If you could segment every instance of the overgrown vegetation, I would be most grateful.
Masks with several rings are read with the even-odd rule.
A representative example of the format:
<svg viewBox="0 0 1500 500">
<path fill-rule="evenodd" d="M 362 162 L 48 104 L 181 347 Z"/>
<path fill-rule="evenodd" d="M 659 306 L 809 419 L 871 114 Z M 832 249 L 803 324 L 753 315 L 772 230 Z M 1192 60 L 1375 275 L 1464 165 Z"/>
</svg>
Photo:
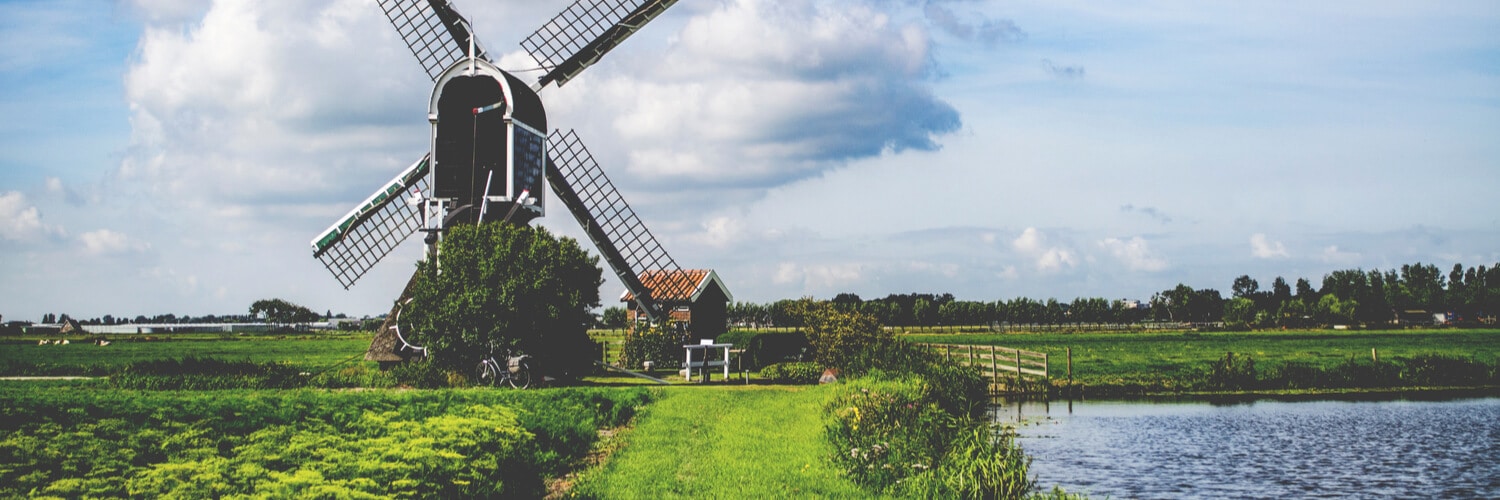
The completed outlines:
<svg viewBox="0 0 1500 500">
<path fill-rule="evenodd" d="M 630 369 L 641 369 L 644 361 L 652 361 L 655 366 L 661 368 L 680 368 L 683 360 L 683 345 L 688 342 L 688 334 L 686 330 L 669 327 L 636 327 L 626 332 L 623 347 L 618 360 L 621 366 Z"/>
<path fill-rule="evenodd" d="M 600 305 L 598 290 L 603 281 L 597 257 L 590 256 L 574 239 L 554 236 L 544 228 L 493 222 L 476 225 L 458 225 L 447 230 L 440 245 L 439 261 L 423 261 L 409 303 L 403 306 L 399 325 L 412 341 L 427 348 L 435 363 L 461 372 L 473 366 L 483 356 L 512 349 L 537 357 L 543 371 L 556 376 L 583 373 L 597 357 L 586 330 L 594 321 L 591 309 Z"/>
<path fill-rule="evenodd" d="M 597 428 L 621 425 L 652 398 L 644 389 L 557 389 L 538 391 L 222 391 L 210 393 L 167 391 L 96 391 L 62 386 L 0 386 L 0 398 L 8 402 L 0 411 L 0 496 L 115 497 L 194 497 L 249 496 L 354 498 L 377 496 L 422 497 L 541 496 L 543 477 L 558 475 L 586 453 L 597 438 Z"/>
<path fill-rule="evenodd" d="M 805 299 L 798 304 L 817 364 L 840 369 L 850 381 L 835 388 L 824 407 L 825 435 L 833 462 L 849 477 L 869 490 L 894 495 L 953 498 L 1020 498 L 1030 493 L 1033 486 L 1028 476 L 1029 462 L 1011 436 L 983 417 L 989 402 L 987 384 L 976 370 L 945 363 L 928 350 L 891 337 L 871 315 Z"/>
<path fill-rule="evenodd" d="M 1253 357 L 1230 352 L 1208 366 L 1196 379 L 1189 382 L 1188 388 L 1193 390 L 1214 391 L 1325 389 L 1353 389 L 1422 387 L 1500 386 L 1500 370 L 1497 365 L 1480 362 L 1471 357 L 1431 354 L 1420 355 L 1410 358 L 1398 357 L 1379 360 L 1350 358 L 1333 366 L 1318 366 L 1303 362 L 1261 363 L 1258 368 Z"/>
</svg>

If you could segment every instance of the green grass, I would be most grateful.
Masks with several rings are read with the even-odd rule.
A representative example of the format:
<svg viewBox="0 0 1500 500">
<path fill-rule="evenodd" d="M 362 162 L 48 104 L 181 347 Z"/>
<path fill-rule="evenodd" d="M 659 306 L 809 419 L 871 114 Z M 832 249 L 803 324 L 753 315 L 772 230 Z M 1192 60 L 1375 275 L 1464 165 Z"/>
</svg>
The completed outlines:
<svg viewBox="0 0 1500 500">
<path fill-rule="evenodd" d="M 821 405 L 827 394 L 815 388 L 719 386 L 711 387 L 677 387 L 661 390 L 658 400 L 639 414 L 634 428 L 621 437 L 626 445 L 599 468 L 585 473 L 573 493 L 587 498 L 868 498 L 872 496 L 841 475 L 825 457 Z"/>
<path fill-rule="evenodd" d="M 196 498 L 238 496 L 357 498 L 430 496 L 448 498 L 513 496 L 527 498 L 541 496 L 544 476 L 558 476 L 586 454 L 597 438 L 597 428 L 621 425 L 649 400 L 649 392 L 638 388 L 575 388 L 511 391 L 488 389 L 417 391 L 393 390 L 153 391 L 107 390 L 43 383 L 0 386 L 0 487 L 0 497 L 161 497 Z"/>
<path fill-rule="evenodd" d="M 1222 358 L 1226 352 L 1252 356 L 1258 364 L 1300 362 L 1323 368 L 1331 368 L 1352 359 L 1369 361 L 1373 347 L 1382 360 L 1432 354 L 1470 358 L 1483 363 L 1495 364 L 1500 356 L 1500 329 L 1427 330 L 1346 331 L 1327 330 L 1297 331 L 1129 333 L 1034 333 L 934 335 L 914 334 L 902 336 L 910 341 L 952 344 L 994 345 L 1043 352 L 1049 355 L 1049 369 L 1054 381 L 1066 378 L 1066 348 L 1072 348 L 1074 380 L 1085 385 L 1135 385 L 1171 389 L 1182 378 Z"/>
<path fill-rule="evenodd" d="M 121 336 L 113 338 L 111 345 L 101 347 L 90 342 L 87 337 L 72 337 L 70 345 L 37 345 L 35 340 L 9 340 L 0 345 L 0 375 L 105 375 L 133 362 L 154 361 L 191 357 L 262 363 L 289 363 L 308 370 L 317 370 L 333 366 L 352 357 L 357 362 L 370 345 L 370 333 L 341 334 L 294 335 L 283 338 L 276 336 L 226 336 L 214 334 L 201 334 L 158 336 L 159 340 L 147 341 L 134 340 L 145 336 Z"/>
</svg>

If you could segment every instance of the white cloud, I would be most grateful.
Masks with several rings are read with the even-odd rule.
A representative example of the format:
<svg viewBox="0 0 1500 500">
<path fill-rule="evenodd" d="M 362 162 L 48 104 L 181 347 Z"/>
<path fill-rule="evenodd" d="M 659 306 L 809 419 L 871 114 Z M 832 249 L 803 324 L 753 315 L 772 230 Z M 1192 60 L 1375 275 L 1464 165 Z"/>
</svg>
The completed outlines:
<svg viewBox="0 0 1500 500">
<path fill-rule="evenodd" d="M 551 101 L 550 109 L 611 120 L 616 141 L 628 145 L 626 168 L 637 180 L 674 189 L 703 186 L 738 189 L 781 185 L 846 165 L 847 161 L 911 149 L 938 149 L 937 137 L 959 129 L 959 112 L 933 94 L 930 85 L 930 34 L 917 23 L 899 23 L 867 2 L 734 0 L 692 18 L 660 56 L 623 61 L 602 73 L 590 73 L 557 94 L 569 96 Z"/>
<path fill-rule="evenodd" d="M 1078 263 L 1078 257 L 1072 249 L 1062 245 L 1053 245 L 1046 234 L 1033 227 L 1027 227 L 1012 243 L 1013 248 L 1022 254 L 1033 259 L 1036 270 L 1044 272 L 1056 272 L 1076 267 Z"/>
<path fill-rule="evenodd" d="M 1167 261 L 1153 252 L 1146 241 L 1138 236 L 1126 240 L 1114 238 L 1106 238 L 1098 244 L 1132 271 L 1148 271 L 1152 272 L 1164 270 L 1168 265 Z"/>
<path fill-rule="evenodd" d="M 1361 253 L 1343 251 L 1336 245 L 1331 245 L 1324 248 L 1320 256 L 1321 260 L 1328 263 L 1344 265 L 1351 265 L 1359 262 L 1362 257 Z"/>
<path fill-rule="evenodd" d="M 1257 233 L 1250 236 L 1251 255 L 1256 258 L 1264 259 L 1283 258 L 1288 258 L 1289 254 L 1282 242 L 1278 241 L 1270 241 L 1268 237 L 1263 233 Z"/>
<path fill-rule="evenodd" d="M 258 206 L 315 203 L 349 190 L 348 199 L 379 183 L 422 152 L 425 141 L 404 132 L 422 130 L 422 75 L 375 6 L 359 0 L 335 0 L 321 5 L 233 0 L 214 1 L 200 21 L 186 27 L 174 23 L 148 24 L 139 43 L 138 55 L 123 79 L 131 110 L 132 146 L 119 171 L 123 179 L 142 182 L 151 194 L 221 216 L 254 216 Z M 388 152 L 410 143 L 409 158 L 395 157 Z M 391 71 L 397 60 L 412 71 Z M 162 4 L 175 18 L 177 6 Z"/>
<path fill-rule="evenodd" d="M 149 249 L 149 245 L 135 240 L 122 233 L 106 229 L 102 229 L 88 232 L 79 235 L 79 240 L 83 245 L 84 251 L 91 255 L 110 255 L 144 251 Z"/>
<path fill-rule="evenodd" d="M 49 236 L 64 234 L 62 229 L 45 224 L 38 208 L 30 204 L 23 193 L 15 191 L 0 193 L 0 239 L 16 241 L 34 241 Z"/>
<path fill-rule="evenodd" d="M 823 290 L 848 285 L 859 282 L 862 278 L 861 265 L 853 263 L 823 264 L 814 264 L 810 265 L 791 262 L 781 262 L 773 279 L 775 284 L 798 286 L 804 292 L 816 290 Z"/>
<path fill-rule="evenodd" d="M 716 248 L 724 248 L 742 239 L 745 231 L 743 224 L 740 220 L 725 216 L 712 218 L 699 224 L 703 231 L 686 236 L 690 241 Z"/>
</svg>

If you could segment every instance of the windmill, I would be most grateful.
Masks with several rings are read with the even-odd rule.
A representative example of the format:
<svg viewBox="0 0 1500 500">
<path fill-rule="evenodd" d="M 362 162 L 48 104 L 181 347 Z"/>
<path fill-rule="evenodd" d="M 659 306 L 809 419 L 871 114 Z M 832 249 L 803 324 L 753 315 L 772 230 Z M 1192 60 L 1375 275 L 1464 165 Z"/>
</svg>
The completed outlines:
<svg viewBox="0 0 1500 500">
<path fill-rule="evenodd" d="M 447 0 L 379 0 L 380 7 L 434 83 L 429 104 L 430 150 L 313 240 L 313 253 L 347 290 L 406 238 L 424 232 L 428 255 L 435 256 L 443 230 L 453 225 L 498 220 L 524 224 L 544 215 L 544 181 L 577 221 L 630 294 L 639 312 L 655 323 L 666 322 L 669 311 L 654 297 L 688 295 L 695 286 L 633 211 L 573 131 L 550 130 L 539 93 L 549 85 L 562 86 L 661 13 L 677 0 L 578 0 L 523 40 L 521 46 L 541 64 L 544 72 L 532 85 L 493 64 L 468 23 Z M 379 355 L 393 351 L 398 339 L 391 328 L 399 308 L 400 298 L 372 345 L 366 359 L 392 361 Z M 645 286 L 640 276 L 681 276 Z"/>
</svg>

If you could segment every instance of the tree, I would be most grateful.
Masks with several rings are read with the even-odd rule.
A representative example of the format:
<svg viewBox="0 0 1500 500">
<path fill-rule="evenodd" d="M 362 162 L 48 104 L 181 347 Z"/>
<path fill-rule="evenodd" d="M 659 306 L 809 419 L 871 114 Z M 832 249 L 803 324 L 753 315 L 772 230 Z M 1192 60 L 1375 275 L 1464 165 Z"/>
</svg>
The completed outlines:
<svg viewBox="0 0 1500 500">
<path fill-rule="evenodd" d="M 1298 278 L 1296 285 L 1296 298 L 1306 301 L 1313 301 L 1317 300 L 1316 293 L 1307 279 L 1303 278 Z"/>
<path fill-rule="evenodd" d="M 1242 298 L 1253 299 L 1259 290 L 1259 283 L 1248 275 L 1242 275 L 1234 280 L 1232 287 L 1232 296 L 1236 298 Z"/>
<path fill-rule="evenodd" d="M 619 329 L 627 326 L 627 314 L 624 308 L 616 306 L 612 306 L 605 309 L 602 316 L 602 323 L 604 328 L 613 329 Z"/>
<path fill-rule="evenodd" d="M 1253 301 L 1244 297 L 1235 297 L 1225 303 L 1223 314 L 1223 319 L 1227 326 L 1238 329 L 1249 328 L 1255 323 L 1258 311 Z"/>
<path fill-rule="evenodd" d="M 440 245 L 438 263 L 429 259 L 418 263 L 419 272 L 413 287 L 410 302 L 404 305 L 399 322 L 402 332 L 411 332 L 410 340 L 427 348 L 433 360 L 444 367 L 466 372 L 485 355 L 503 355 L 507 349 L 535 357 L 543 368 L 556 375 L 578 373 L 593 360 L 593 344 L 586 332 L 593 319 L 592 310 L 600 305 L 599 288 L 603 281 L 597 257 L 591 257 L 574 239 L 553 237 L 545 228 L 512 225 L 501 221 L 476 225 L 461 225 L 448 229 Z"/>
<path fill-rule="evenodd" d="M 285 324 L 316 321 L 321 317 L 307 308 L 278 298 L 276 299 L 264 299 L 256 301 L 249 307 L 249 314 L 272 324 Z M 174 323 L 177 317 L 173 314 L 166 315 L 157 317 L 157 322 L 166 323 Z"/>
</svg>

